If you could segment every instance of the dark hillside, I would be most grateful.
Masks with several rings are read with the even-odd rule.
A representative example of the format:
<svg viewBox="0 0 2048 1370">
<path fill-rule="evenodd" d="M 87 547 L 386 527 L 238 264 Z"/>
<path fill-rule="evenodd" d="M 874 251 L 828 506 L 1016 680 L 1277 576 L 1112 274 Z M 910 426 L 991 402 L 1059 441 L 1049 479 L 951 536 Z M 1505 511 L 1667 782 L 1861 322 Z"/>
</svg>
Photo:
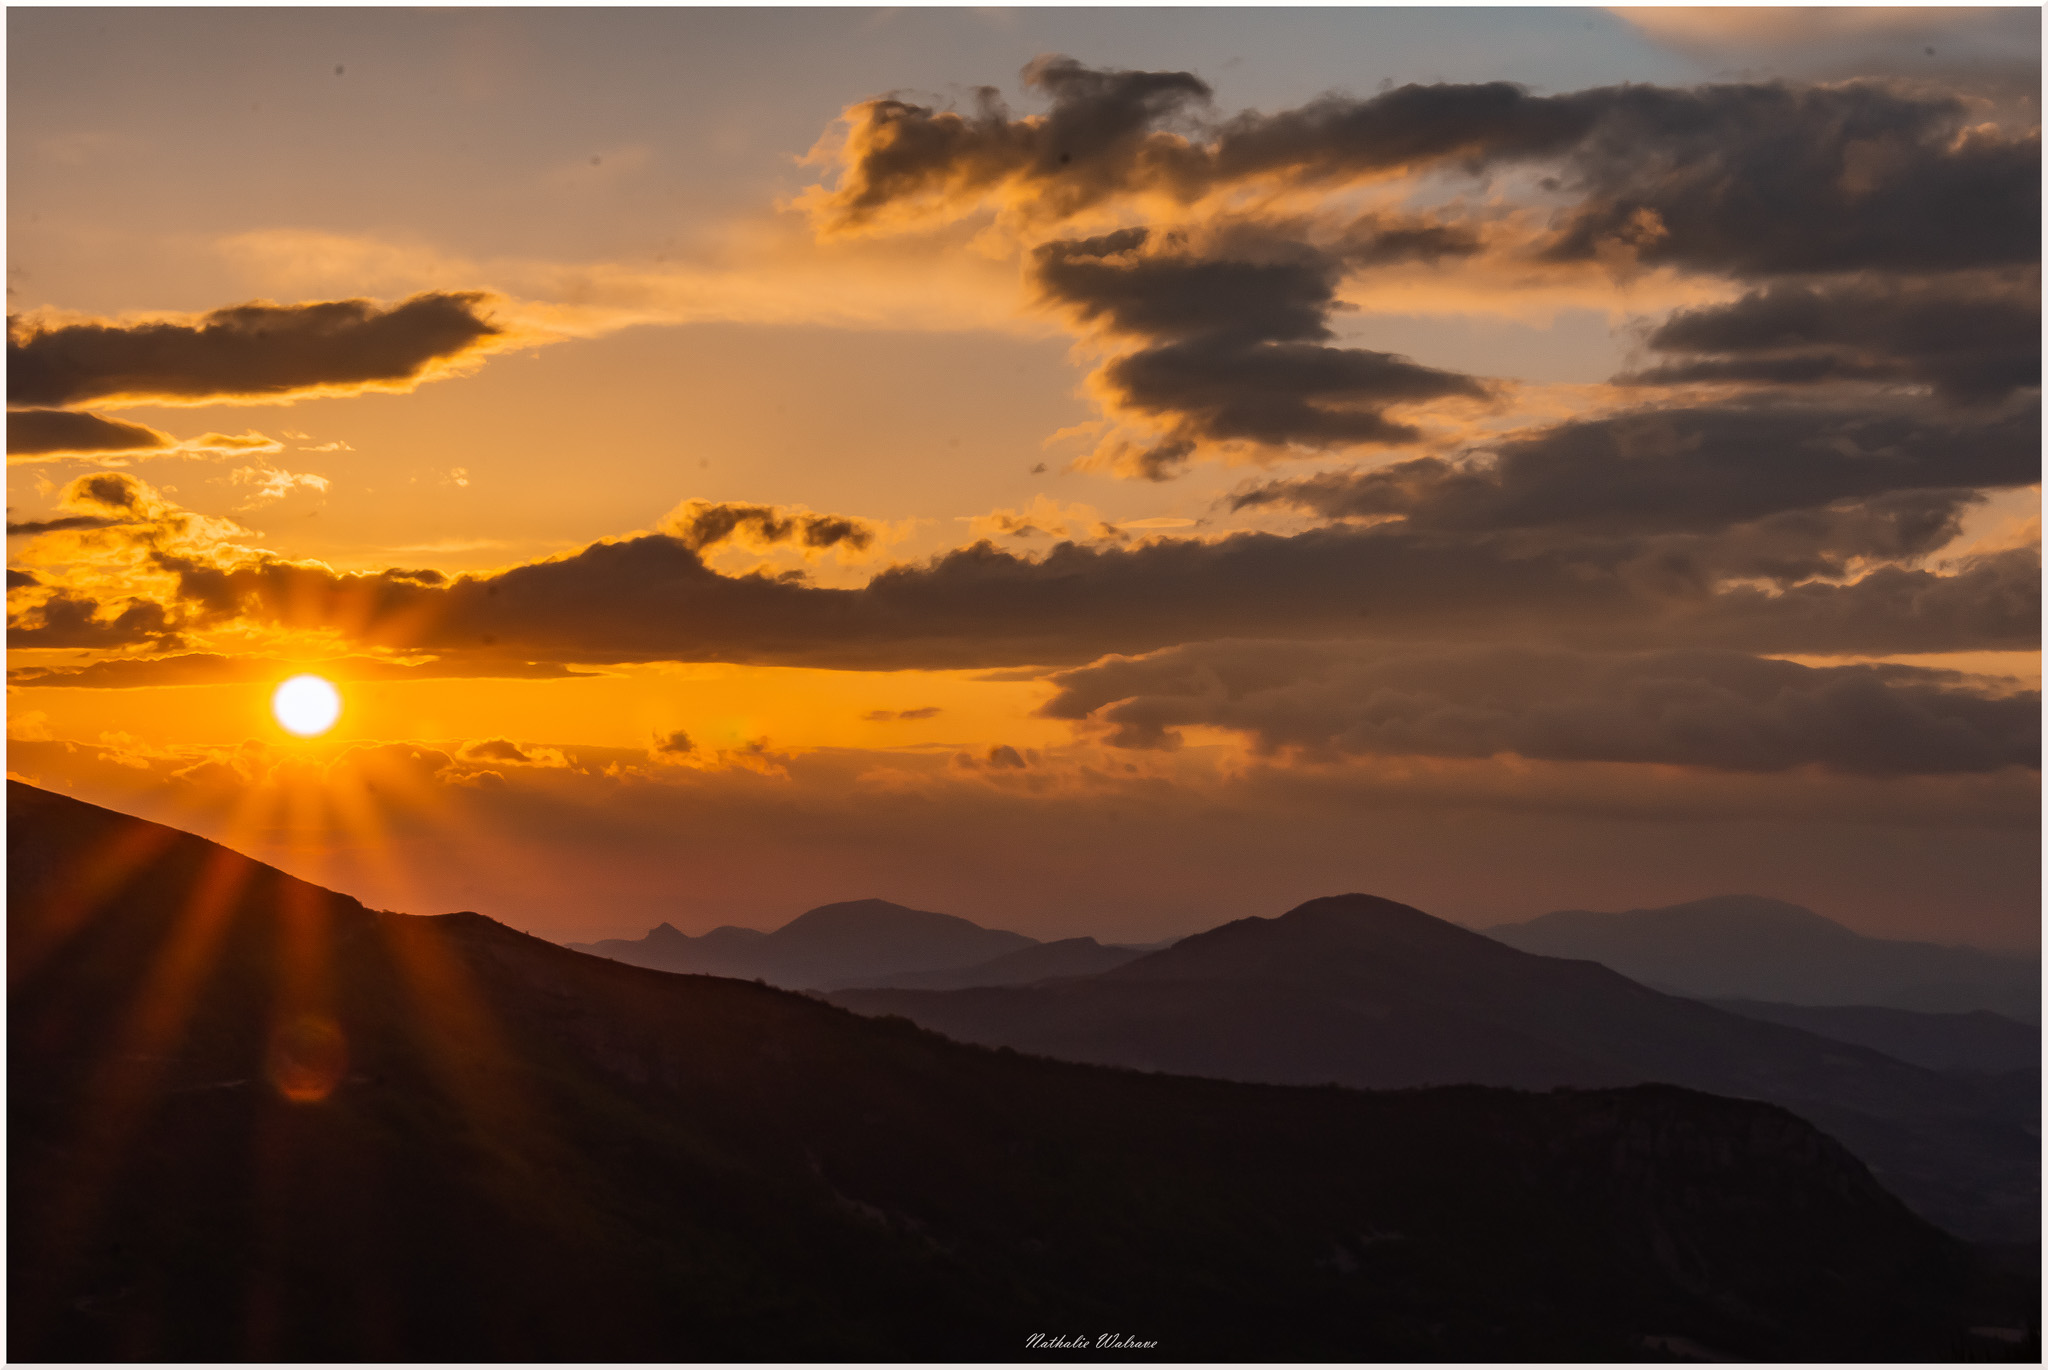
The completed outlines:
<svg viewBox="0 0 2048 1370">
<path fill-rule="evenodd" d="M 1530 954 L 1390 900 L 1349 895 L 1315 900 L 1279 917 L 1239 919 L 1092 978 L 1032 986 L 949 991 L 851 990 L 830 997 L 861 1012 L 900 1014 L 957 1039 L 1076 1060 L 1244 1081 L 1384 1088 L 1469 1083 L 1543 1089 L 1661 1082 L 1781 1104 L 1814 1122 L 1856 1151 L 1894 1192 L 1961 1235 L 1980 1240 L 2034 1240 L 2039 1230 L 2039 1142 L 2018 1108 L 2013 1080 L 1951 1076 L 1788 1026 L 1762 1022 L 1644 987 L 1599 964 Z"/>
<path fill-rule="evenodd" d="M 467 913 L 426 918 L 377 913 L 199 839 L 10 783 L 10 1351 L 16 1359 L 1020 1360 L 1029 1333 L 1122 1333 L 1159 1344 L 1134 1359 L 1641 1359 L 1653 1338 L 1766 1360 L 1946 1358 L 2010 1348 L 1970 1327 L 2032 1327 L 2031 1287 L 1984 1270 L 1965 1248 L 1910 1214 L 1837 1145 L 1782 1109 L 1664 1088 L 1529 1093 L 1472 1088 L 1369 1094 L 1148 1076 L 982 1050 L 751 983 L 667 974 L 576 954 Z"/>
</svg>

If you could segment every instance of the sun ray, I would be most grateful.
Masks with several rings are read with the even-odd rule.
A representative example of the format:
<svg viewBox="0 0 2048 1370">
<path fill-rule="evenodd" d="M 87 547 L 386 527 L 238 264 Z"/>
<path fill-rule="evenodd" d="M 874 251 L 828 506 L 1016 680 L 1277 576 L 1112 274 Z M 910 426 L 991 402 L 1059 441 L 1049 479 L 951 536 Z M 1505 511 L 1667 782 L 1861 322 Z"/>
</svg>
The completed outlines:
<svg viewBox="0 0 2048 1370">
<path fill-rule="evenodd" d="M 61 1278 L 89 1241 L 97 1217 L 124 1162 L 136 1130 L 162 1094 L 183 1027 L 257 865 L 224 847 L 207 851 L 191 883 L 191 894 L 174 913 L 150 957 L 150 964 L 96 1061 L 81 1064 L 89 1071 L 78 1116 L 80 1123 L 70 1145 L 44 1245 L 51 1280 Z"/>
<path fill-rule="evenodd" d="M 124 825 L 111 834 L 99 849 L 79 856 L 68 864 L 62 889 L 51 902 L 49 916 L 34 923 L 16 922 L 9 927 L 8 976 L 10 985 L 24 983 L 39 966 L 85 928 L 100 911 L 111 906 L 121 889 L 142 874 L 172 844 L 175 835 L 170 829 L 147 825 Z"/>
</svg>

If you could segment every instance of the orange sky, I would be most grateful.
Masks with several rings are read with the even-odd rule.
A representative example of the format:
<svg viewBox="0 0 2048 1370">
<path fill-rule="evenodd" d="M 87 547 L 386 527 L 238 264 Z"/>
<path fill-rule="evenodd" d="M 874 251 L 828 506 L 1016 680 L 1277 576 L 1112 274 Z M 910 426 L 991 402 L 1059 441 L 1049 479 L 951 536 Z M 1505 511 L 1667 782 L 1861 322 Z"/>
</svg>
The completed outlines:
<svg viewBox="0 0 2048 1370">
<path fill-rule="evenodd" d="M 2016 947 L 2038 931 L 2038 294 L 2038 19 L 1991 12 L 1763 30 L 1574 11 L 1024 12 L 616 13 L 10 12 L 9 769 L 38 783 L 201 831 L 373 902 L 425 913 L 464 906 L 564 939 L 785 921 L 815 902 L 878 895 L 1040 935 L 1166 936 L 1347 888 L 1475 922 L 1747 891 L 1795 899 L 1868 932 Z M 299 669 L 338 680 L 345 711 L 324 739 L 294 742 L 268 714 L 269 690 Z M 1710 179 L 1787 188 L 1753 211 Z"/>
</svg>

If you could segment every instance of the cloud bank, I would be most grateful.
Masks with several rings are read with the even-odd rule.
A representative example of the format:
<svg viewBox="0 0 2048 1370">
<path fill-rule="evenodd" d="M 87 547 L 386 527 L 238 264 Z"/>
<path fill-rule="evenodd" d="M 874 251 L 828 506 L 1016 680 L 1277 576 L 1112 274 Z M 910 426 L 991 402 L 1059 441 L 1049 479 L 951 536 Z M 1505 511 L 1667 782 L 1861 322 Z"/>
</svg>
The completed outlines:
<svg viewBox="0 0 2048 1370">
<path fill-rule="evenodd" d="M 260 302 L 224 308 L 187 320 L 134 323 L 48 321 L 33 317 L 9 317 L 7 363 L 10 404 L 57 408 L 85 405 L 264 403 L 312 395 L 410 389 L 419 382 L 457 367 L 505 341 L 505 332 L 487 318 L 492 297 L 480 292 L 427 292 L 385 309 L 366 299 L 283 305 Z"/>
<path fill-rule="evenodd" d="M 2007 767 L 2040 768 L 2039 692 L 1995 693 L 1948 672 L 1894 666 L 1813 667 L 1726 652 L 1578 653 L 1539 647 L 1476 646 L 1393 651 L 1369 645 L 1250 642 L 1190 644 L 1135 659 L 1115 658 L 1052 678 L 1060 692 L 1043 709 L 1048 716 L 1097 724 L 1111 745 L 1133 748 L 1177 748 L 1189 726 L 1245 733 L 1262 753 L 1292 751 L 1320 758 L 1369 755 L 1483 758 L 1506 754 L 1546 761 L 1625 762 L 1773 773 L 1806 764 L 1866 776 L 1985 772 Z"/>
</svg>

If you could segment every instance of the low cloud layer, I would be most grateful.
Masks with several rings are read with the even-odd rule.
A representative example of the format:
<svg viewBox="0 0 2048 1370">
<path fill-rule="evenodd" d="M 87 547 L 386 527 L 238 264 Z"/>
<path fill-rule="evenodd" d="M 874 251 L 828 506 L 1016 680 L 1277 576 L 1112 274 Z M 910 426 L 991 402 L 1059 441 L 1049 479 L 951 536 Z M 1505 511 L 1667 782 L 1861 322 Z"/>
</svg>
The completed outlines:
<svg viewBox="0 0 2048 1370">
<path fill-rule="evenodd" d="M 1308 644 L 1255 641 L 1185 645 L 1136 659 L 1113 659 L 1053 677 L 1060 691 L 1043 713 L 1098 726 L 1112 745 L 1130 748 L 1177 748 L 1184 728 L 1207 727 L 1245 733 L 1263 753 L 1291 751 L 1318 758 L 1364 755 L 1482 758 L 1509 754 L 1537 760 L 1643 763 L 1771 773 L 1805 765 L 1870 776 L 1979 772 L 2040 765 L 2040 698 L 2037 692 L 1992 694 L 1951 673 L 1894 666 L 1814 667 L 1727 652 L 1577 653 L 1545 648 L 1490 646 L 1393 652 L 1366 644 Z"/>
<path fill-rule="evenodd" d="M 19 410 L 6 413 L 7 454 L 29 456 L 64 453 L 129 452 L 166 449 L 176 442 L 170 435 L 140 424 L 111 419 L 87 412 L 56 410 Z"/>
<path fill-rule="evenodd" d="M 487 318 L 491 298 L 479 292 L 428 292 L 385 309 L 366 299 L 284 305 L 253 303 L 225 308 L 188 320 L 124 324 L 116 322 L 44 322 L 33 317 L 9 319 L 7 368 L 10 404 L 59 408 L 90 404 L 263 402 L 309 395 L 404 389 L 502 342 L 503 330 Z"/>
<path fill-rule="evenodd" d="M 281 451 L 284 444 L 255 430 L 239 435 L 210 432 L 184 440 L 153 428 L 84 411 L 46 410 L 10 410 L 6 416 L 9 465 L 77 460 L 118 467 L 140 458 L 175 456 L 212 457 L 261 456 Z"/>
<path fill-rule="evenodd" d="M 2020 487 L 2039 480 L 2039 401 L 1988 417 L 1883 407 L 1741 404 L 1683 408 L 1652 408 L 1556 425 L 1503 441 L 1491 455 L 1458 460 L 1430 457 L 1374 468 L 1252 485 L 1230 497 L 1231 508 L 1288 507 L 1330 518 L 1401 517 L 1417 528 L 1465 532 L 1535 529 L 1648 532 L 1709 530 L 1782 512 L 1897 492 Z"/>
<path fill-rule="evenodd" d="M 51 688 L 119 689 L 176 686 L 262 683 L 310 670 L 339 682 L 460 678 L 567 679 L 580 674 L 555 663 L 531 663 L 472 653 L 446 661 L 398 662 L 366 657 L 291 660 L 272 656 L 189 652 L 166 656 L 99 660 L 83 666 L 39 666 L 11 668 L 7 676 L 11 685 Z"/>
<path fill-rule="evenodd" d="M 317 564 L 262 560 L 225 569 L 163 558 L 197 624 L 209 613 L 292 629 L 338 629 L 354 641 L 383 648 L 584 663 L 679 660 L 891 669 L 1055 665 L 1225 636 L 1366 637 L 1400 640 L 1489 637 L 1613 646 L 1658 646 L 1698 642 L 1757 651 L 1879 653 L 2012 649 L 2038 642 L 2039 580 L 2031 548 L 1979 559 L 1946 574 L 1888 566 L 1847 584 L 1812 582 L 1771 593 L 1679 575 L 1628 540 L 1530 548 L 1506 541 L 1335 527 L 1289 537 L 1252 533 L 1209 541 L 1164 539 L 1127 547 L 1063 544 L 1035 559 L 982 544 L 879 573 L 860 589 L 824 589 L 764 575 L 722 576 L 679 540 L 661 534 L 610 542 L 492 575 L 342 574 Z"/>
</svg>

